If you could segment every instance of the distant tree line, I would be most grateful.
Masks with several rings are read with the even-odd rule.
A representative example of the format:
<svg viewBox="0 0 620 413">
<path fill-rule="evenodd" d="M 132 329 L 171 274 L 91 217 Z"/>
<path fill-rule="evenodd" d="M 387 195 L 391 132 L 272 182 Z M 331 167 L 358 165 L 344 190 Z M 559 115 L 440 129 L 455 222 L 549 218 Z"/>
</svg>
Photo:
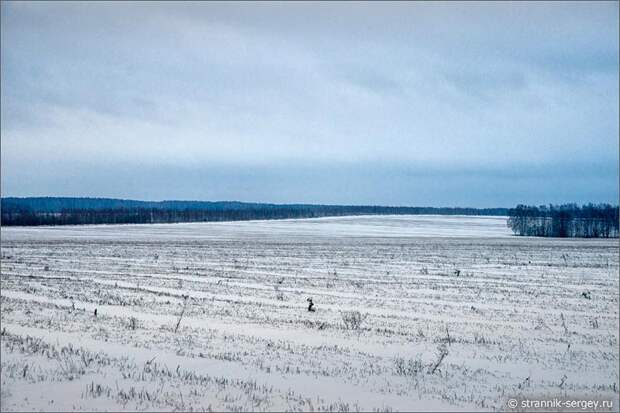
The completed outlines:
<svg viewBox="0 0 620 413">
<path fill-rule="evenodd" d="M 619 234 L 619 207 L 606 204 L 595 205 L 590 203 L 581 207 L 575 204 L 540 206 L 533 206 L 519 205 L 515 208 L 509 210 L 508 225 L 517 236 L 561 237 L 604 238 L 617 238 Z"/>
<path fill-rule="evenodd" d="M 480 215 L 507 216 L 507 208 L 489 208 L 485 209 L 467 208 L 400 207 L 382 206 L 312 205 L 306 204 L 269 204 L 234 202 L 170 201 L 155 202 L 98 198 L 67 198 L 42 197 L 38 198 L 1 198 L 1 224 L 6 226 L 19 225 L 24 226 L 53 225 L 110 224 L 198 222 L 211 221 L 231 221 L 267 219 L 307 218 L 350 215 L 427 214 L 452 215 Z"/>
</svg>

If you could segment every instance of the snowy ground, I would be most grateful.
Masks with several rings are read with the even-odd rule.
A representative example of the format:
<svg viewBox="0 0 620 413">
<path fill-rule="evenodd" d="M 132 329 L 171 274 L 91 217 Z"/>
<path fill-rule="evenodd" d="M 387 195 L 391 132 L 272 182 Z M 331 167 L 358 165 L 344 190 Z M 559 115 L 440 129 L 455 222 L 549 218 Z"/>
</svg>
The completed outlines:
<svg viewBox="0 0 620 413">
<path fill-rule="evenodd" d="M 1 322 L 1 411 L 24 410 L 330 410 L 505 410 L 510 397 L 563 397 L 604 400 L 618 402 L 619 240 L 562 240 L 512 237 L 502 217 L 375 216 L 251 222 L 2 229 Z M 307 297 L 313 297 L 317 312 L 307 312 Z M 189 295 L 178 329 L 174 331 L 185 302 L 183 295 Z M 352 319 L 358 310 L 362 319 L 358 327 Z"/>
</svg>

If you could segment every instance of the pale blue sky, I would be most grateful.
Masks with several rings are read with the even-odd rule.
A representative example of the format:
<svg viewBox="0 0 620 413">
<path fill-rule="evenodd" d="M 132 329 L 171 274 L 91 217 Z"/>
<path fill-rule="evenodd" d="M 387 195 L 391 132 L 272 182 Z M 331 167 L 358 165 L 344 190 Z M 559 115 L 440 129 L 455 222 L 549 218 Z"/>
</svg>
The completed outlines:
<svg viewBox="0 0 620 413">
<path fill-rule="evenodd" d="M 460 206 L 511 206 L 516 203 L 581 202 L 618 202 L 618 2 L 459 3 L 455 2 L 345 3 L 127 3 L 2 2 L 1 168 L 3 197 L 37 195 L 323 203 Z"/>
</svg>

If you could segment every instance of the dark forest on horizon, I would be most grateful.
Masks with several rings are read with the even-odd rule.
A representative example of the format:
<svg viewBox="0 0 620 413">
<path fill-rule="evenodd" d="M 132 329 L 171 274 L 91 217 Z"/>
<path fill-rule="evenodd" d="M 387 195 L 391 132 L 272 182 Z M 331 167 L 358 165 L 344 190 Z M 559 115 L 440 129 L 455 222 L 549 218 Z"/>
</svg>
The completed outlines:
<svg viewBox="0 0 620 413">
<path fill-rule="evenodd" d="M 337 205 L 244 203 L 233 201 L 142 201 L 102 198 L 76 198 L 39 197 L 35 198 L 1 198 L 1 224 L 8 226 L 15 226 L 105 224 L 157 223 L 229 221 L 269 219 L 309 218 L 354 215 L 402 215 L 406 214 L 475 215 L 506 216 L 508 210 L 504 208 L 447 208 Z"/>
<path fill-rule="evenodd" d="M 74 225 L 99 224 L 134 224 L 200 222 L 329 217 L 353 215 L 419 215 L 423 214 L 452 215 L 509 216 L 507 223 L 515 235 L 524 236 L 557 237 L 618 238 L 618 207 L 607 204 L 588 204 L 581 207 L 575 204 L 532 206 L 520 205 L 515 208 L 481 208 L 435 207 L 332 205 L 251 203 L 231 201 L 143 201 L 103 198 L 37 197 L 22 198 L 9 197 L 1 199 L 1 225 L 7 226 Z"/>
</svg>

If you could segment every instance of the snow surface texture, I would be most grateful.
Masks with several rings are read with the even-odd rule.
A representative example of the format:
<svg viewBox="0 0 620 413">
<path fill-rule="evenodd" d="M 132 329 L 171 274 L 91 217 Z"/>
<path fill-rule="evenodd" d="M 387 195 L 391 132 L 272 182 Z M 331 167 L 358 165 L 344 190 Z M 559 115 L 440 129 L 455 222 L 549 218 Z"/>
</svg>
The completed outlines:
<svg viewBox="0 0 620 413">
<path fill-rule="evenodd" d="M 261 220 L 251 221 L 167 224 L 155 224 L 146 226 L 142 224 L 114 225 L 41 227 L 13 227 L 8 229 L 12 239 L 47 239 L 71 237 L 102 238 L 118 240 L 142 240 L 154 238 L 164 240 L 181 238 L 191 240 L 206 238 L 225 239 L 253 238 L 275 240 L 286 238 L 341 237 L 410 237 L 415 236 L 434 237 L 500 237 L 513 235 L 506 225 L 506 217 L 413 215 L 415 216 L 398 215 L 394 216 L 374 216 L 330 217 L 311 219 Z"/>
<path fill-rule="evenodd" d="M 619 240 L 544 239 L 512 237 L 502 217 L 372 216 L 249 222 L 149 225 L 123 225 L 2 229 L 1 322 L 1 411 L 21 410 L 302 410 L 306 411 L 341 410 L 504 410 L 511 396 L 592 398 L 618 401 Z M 312 297 L 317 312 L 307 312 L 307 297 Z"/>
</svg>

